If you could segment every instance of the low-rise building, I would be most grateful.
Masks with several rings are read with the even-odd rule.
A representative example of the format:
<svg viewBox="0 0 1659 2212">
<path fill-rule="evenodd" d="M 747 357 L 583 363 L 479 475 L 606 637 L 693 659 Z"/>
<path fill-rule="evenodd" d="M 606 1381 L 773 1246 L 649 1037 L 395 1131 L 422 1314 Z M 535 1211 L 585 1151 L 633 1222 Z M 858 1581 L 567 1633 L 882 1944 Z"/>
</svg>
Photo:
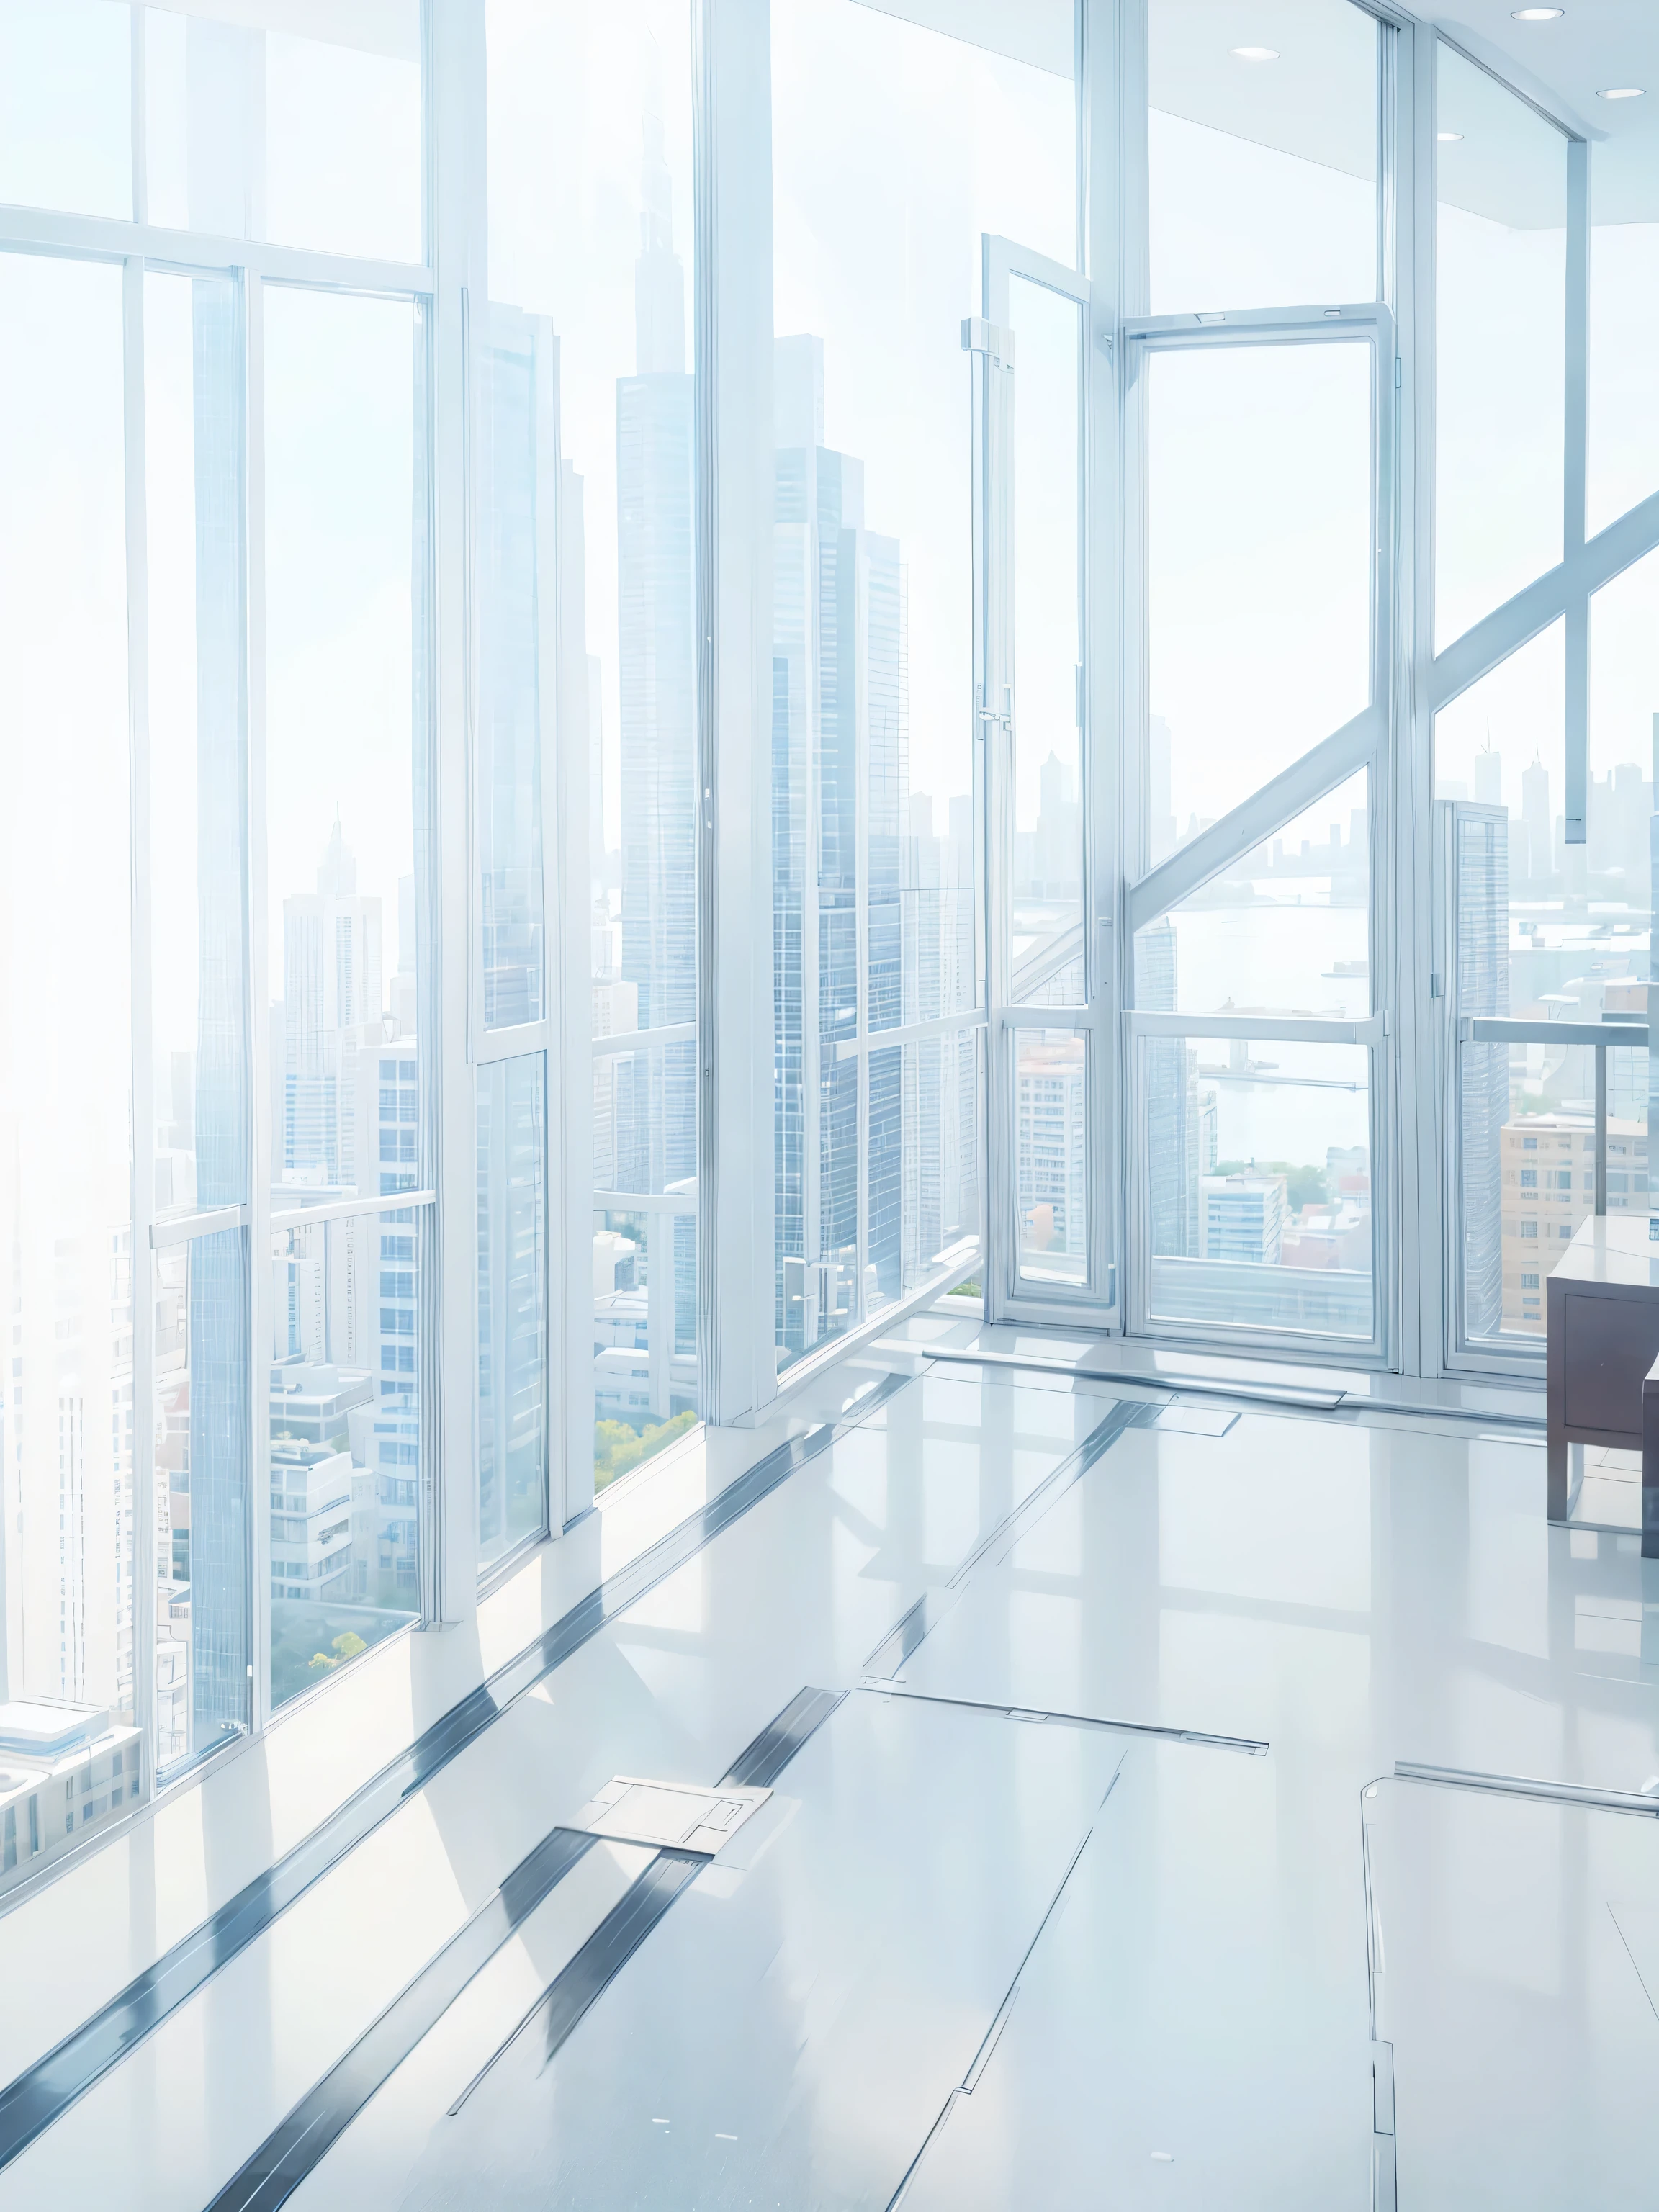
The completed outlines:
<svg viewBox="0 0 1659 2212">
<path fill-rule="evenodd" d="M 1504 1328 L 1541 1335 L 1545 1328 L 1545 1280 L 1577 1228 L 1594 1212 L 1595 1201 L 1595 1140 L 1593 1118 L 1585 1114 L 1553 1112 L 1514 1117 L 1501 1128 L 1501 1236 Z M 1648 1211 L 1647 1128 L 1634 1118 L 1610 1115 L 1607 1125 L 1607 1208 L 1610 1215 Z"/>
<path fill-rule="evenodd" d="M 21 1699 L 0 1703 L 0 1893 L 17 1885 L 72 1846 L 91 1828 L 107 1826 L 139 1797 L 142 1785 L 141 1737 L 136 1727 L 112 1723 L 108 1709 L 46 1699 Z"/>
</svg>

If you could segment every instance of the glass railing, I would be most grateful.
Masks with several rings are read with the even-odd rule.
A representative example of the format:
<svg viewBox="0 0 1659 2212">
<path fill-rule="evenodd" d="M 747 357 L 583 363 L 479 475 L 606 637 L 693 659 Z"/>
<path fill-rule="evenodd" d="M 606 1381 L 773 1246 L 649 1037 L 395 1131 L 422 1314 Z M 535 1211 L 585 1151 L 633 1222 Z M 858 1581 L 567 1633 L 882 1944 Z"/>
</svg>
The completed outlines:
<svg viewBox="0 0 1659 2212">
<path fill-rule="evenodd" d="M 1535 1352 L 1545 1333 L 1546 1279 L 1574 1235 L 1593 1217 L 1648 1219 L 1648 1026 L 1641 1018 L 1609 1015 L 1600 1022 L 1463 1016 L 1457 1026 L 1456 1202 L 1459 1208 L 1463 1340 L 1471 1345 L 1530 1341 Z"/>
</svg>

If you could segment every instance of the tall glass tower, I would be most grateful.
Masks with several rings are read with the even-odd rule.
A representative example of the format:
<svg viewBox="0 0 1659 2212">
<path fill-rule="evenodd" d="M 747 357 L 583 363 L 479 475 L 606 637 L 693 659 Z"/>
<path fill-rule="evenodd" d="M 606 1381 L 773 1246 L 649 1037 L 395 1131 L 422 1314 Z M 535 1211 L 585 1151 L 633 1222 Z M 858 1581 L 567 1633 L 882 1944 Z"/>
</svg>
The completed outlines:
<svg viewBox="0 0 1659 2212">
<path fill-rule="evenodd" d="M 903 898 L 909 810 L 904 593 L 899 543 L 865 528 L 863 463 L 823 444 L 823 341 L 801 335 L 777 341 L 772 759 L 773 770 L 777 1342 L 787 1357 L 842 1331 L 856 1315 L 860 1266 L 866 1298 L 898 1297 L 904 1281 L 903 1229 L 908 1141 L 914 1145 L 915 1110 L 906 1124 L 902 1048 L 870 1051 L 866 1203 L 862 1253 L 860 1234 L 859 1060 L 839 1050 L 859 1036 L 860 920 L 864 923 L 868 1031 L 895 1028 L 914 1014 L 907 1001 Z"/>
<path fill-rule="evenodd" d="M 641 1028 L 693 1022 L 696 1014 L 696 682 L 694 520 L 694 379 L 686 368 L 684 269 L 672 246 L 672 192 L 659 121 L 647 117 L 641 248 L 635 278 L 637 374 L 617 382 L 619 714 L 622 845 L 622 980 L 636 985 Z M 660 1192 L 691 1182 L 696 1173 L 696 1046 L 687 1041 L 629 1055 L 617 1063 L 614 1109 L 617 1182 L 629 1192 Z M 685 1214 L 672 1220 L 674 1354 L 696 1353 L 696 1218 Z M 653 1239 L 653 1277 L 668 1263 L 665 1239 Z"/>
<path fill-rule="evenodd" d="M 1463 1201 L 1463 1249 L 1466 1333 L 1473 1339 L 1498 1334 L 1503 1322 L 1502 1135 L 1510 1105 L 1509 1051 L 1505 1044 L 1471 1043 L 1457 1046 L 1462 1062 L 1458 1088 Z M 1460 806 L 1455 811 L 1456 1008 L 1460 1016 L 1505 1016 L 1509 1012 L 1509 820 L 1505 808 Z"/>
</svg>

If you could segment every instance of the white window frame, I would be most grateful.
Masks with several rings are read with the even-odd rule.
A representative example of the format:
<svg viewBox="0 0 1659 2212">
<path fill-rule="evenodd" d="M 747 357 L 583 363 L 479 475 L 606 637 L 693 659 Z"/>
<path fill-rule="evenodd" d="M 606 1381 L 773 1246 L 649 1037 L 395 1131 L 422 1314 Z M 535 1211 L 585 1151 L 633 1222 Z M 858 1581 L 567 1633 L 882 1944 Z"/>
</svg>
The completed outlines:
<svg viewBox="0 0 1659 2212">
<path fill-rule="evenodd" d="M 426 419 L 416 422 L 416 478 L 432 487 L 446 429 L 435 372 L 438 282 L 431 258 L 410 264 L 161 228 L 148 219 L 144 9 L 131 9 L 131 219 L 85 216 L 18 204 L 0 204 L 0 252 L 106 264 L 122 270 L 122 350 L 131 845 L 133 1355 L 133 1696 L 143 1745 L 143 1791 L 125 1821 L 138 1817 L 158 1790 L 155 1661 L 156 1639 L 155 1256 L 236 1226 L 245 1231 L 249 1288 L 246 1605 L 251 1683 L 246 1735 L 169 1767 L 167 1784 L 196 1779 L 271 1724 L 268 1370 L 271 1328 L 270 1235 L 293 1224 L 410 1209 L 420 1217 L 421 1622 L 458 1617 L 454 1591 L 447 1589 L 437 1468 L 457 1463 L 444 1424 L 453 1401 L 441 1388 L 439 1346 L 450 1340 L 458 1296 L 471 1316 L 470 1254 L 453 1238 L 444 1254 L 438 1230 L 441 1073 L 434 1050 L 422 1043 L 420 1188 L 273 1212 L 270 1188 L 269 939 L 265 852 L 264 296 L 266 285 L 400 300 L 412 307 L 427 336 Z M 225 278 L 237 287 L 241 318 L 245 832 L 244 925 L 249 1144 L 245 1202 L 157 1218 L 154 1194 L 154 1065 L 151 1029 L 150 768 L 144 290 L 145 273 Z M 417 1032 L 424 1040 L 438 1036 L 441 875 L 434 853 L 417 920 L 423 962 Z M 411 730 L 411 775 L 428 777 L 416 805 L 435 848 L 441 804 L 441 714 L 435 703 L 423 741 Z M 427 120 L 422 196 L 432 238 L 433 19 L 471 0 L 427 0 L 422 71 Z M 441 562 L 428 568 L 429 664 L 441 668 Z M 453 1152 L 466 1155 L 471 1133 L 443 1132 Z M 438 514 L 429 510 L 428 544 L 439 543 Z M 309 1701 L 309 1693 L 284 1704 L 281 1717 Z"/>
<path fill-rule="evenodd" d="M 1393 981 L 1389 958 L 1389 841 L 1374 799 L 1369 805 L 1369 966 L 1373 1014 L 1356 1023 L 1158 1013 L 1133 1008 L 1135 936 L 1363 769 L 1374 795 L 1387 789 L 1394 716 L 1395 653 L 1395 501 L 1398 349 L 1394 315 L 1382 301 L 1134 318 L 1123 323 L 1125 530 L 1129 543 L 1145 545 L 1147 518 L 1143 368 L 1154 355 L 1262 346 L 1364 344 L 1370 355 L 1370 631 L 1368 704 L 1208 828 L 1126 885 L 1123 899 L 1121 994 L 1127 1030 L 1121 1110 L 1128 1143 L 1127 1328 L 1132 1334 L 1382 1366 L 1393 1356 L 1394 1217 L 1391 1018 Z M 1140 1038 L 1155 1035 L 1363 1043 L 1370 1048 L 1369 1102 L 1371 1173 L 1372 1331 L 1368 1338 L 1188 1322 L 1151 1312 L 1151 1237 Z M 1145 577 L 1137 574 L 1127 594 L 1126 654 L 1137 715 L 1128 722 L 1140 758 L 1149 741 Z M 1145 852 L 1144 801 L 1126 833 L 1126 846 Z"/>
</svg>

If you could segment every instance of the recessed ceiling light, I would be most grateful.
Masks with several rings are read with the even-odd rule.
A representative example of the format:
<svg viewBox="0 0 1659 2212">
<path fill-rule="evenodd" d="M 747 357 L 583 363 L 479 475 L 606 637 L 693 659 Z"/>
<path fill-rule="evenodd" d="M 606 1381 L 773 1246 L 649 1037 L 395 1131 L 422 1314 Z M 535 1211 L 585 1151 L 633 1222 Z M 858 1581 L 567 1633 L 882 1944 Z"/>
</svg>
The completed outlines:
<svg viewBox="0 0 1659 2212">
<path fill-rule="evenodd" d="M 1231 57 L 1251 62 L 1265 62 L 1279 58 L 1279 50 L 1260 46 L 1241 46 L 1230 50 Z"/>
<path fill-rule="evenodd" d="M 1464 134 L 1451 131 L 1443 131 L 1437 133 L 1438 143 L 1461 143 Z"/>
<path fill-rule="evenodd" d="M 1551 6 L 1523 7 L 1511 10 L 1512 20 L 1523 22 L 1540 22 L 1559 19 L 1565 12 L 1562 8 Z"/>
<path fill-rule="evenodd" d="M 1605 89 L 1599 92 L 1597 96 L 1606 100 L 1626 100 L 1644 96 L 1645 88 L 1626 87 Z"/>
</svg>

